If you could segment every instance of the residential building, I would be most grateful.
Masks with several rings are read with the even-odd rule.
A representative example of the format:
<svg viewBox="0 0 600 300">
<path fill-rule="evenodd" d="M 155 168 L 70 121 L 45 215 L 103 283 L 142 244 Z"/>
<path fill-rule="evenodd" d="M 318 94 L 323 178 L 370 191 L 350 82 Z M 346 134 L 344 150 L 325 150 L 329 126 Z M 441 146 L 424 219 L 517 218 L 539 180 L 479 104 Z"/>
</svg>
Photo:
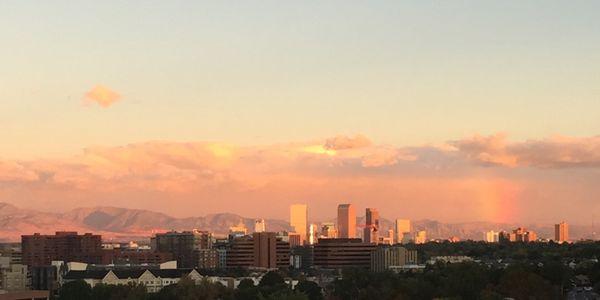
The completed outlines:
<svg viewBox="0 0 600 300">
<path fill-rule="evenodd" d="M 417 264 L 417 254 L 416 250 L 407 250 L 406 248 L 399 246 L 380 246 L 373 251 L 371 255 L 371 270 L 375 272 L 381 272 L 410 264 Z"/>
<path fill-rule="evenodd" d="M 194 251 L 197 257 L 197 261 L 196 266 L 200 269 L 218 269 L 220 264 L 219 261 L 219 253 L 217 249 L 201 249 Z"/>
<path fill-rule="evenodd" d="M 152 293 L 160 291 L 163 287 L 177 283 L 184 276 L 189 278 L 199 283 L 203 278 L 197 270 L 185 268 L 167 269 L 158 269 L 126 268 L 122 269 L 116 268 L 103 268 L 99 269 L 89 268 L 81 270 L 70 270 L 62 277 L 61 282 L 66 283 L 73 281 L 82 280 L 89 284 L 92 287 L 99 284 L 120 285 L 126 285 L 131 283 L 138 284 L 143 284 L 146 288 L 148 292 Z"/>
<path fill-rule="evenodd" d="M 333 239 L 319 239 L 317 244 L 314 245 L 314 266 L 326 269 L 339 269 L 355 267 L 360 268 L 369 268 L 371 263 L 371 252 L 375 250 L 377 246 L 375 244 L 365 243 L 360 239 L 356 238 L 352 239 L 344 238 L 337 238 Z"/>
<path fill-rule="evenodd" d="M 569 240 L 569 225 L 565 222 L 564 221 L 558 224 L 555 224 L 555 242 L 561 243 L 570 241 Z"/>
<path fill-rule="evenodd" d="M 52 261 L 76 261 L 88 263 L 101 263 L 102 259 L 102 247 L 101 236 L 88 233 L 79 236 L 77 232 L 56 232 L 56 235 L 42 235 L 38 233 L 31 235 L 22 235 L 22 256 L 23 264 L 30 266 L 43 266 L 50 265 Z"/>
<path fill-rule="evenodd" d="M 302 245 L 306 241 L 307 237 L 308 221 L 308 212 L 306 204 L 294 204 L 290 206 L 290 225 L 293 231 L 300 234 Z"/>
<path fill-rule="evenodd" d="M 338 238 L 352 239 L 356 237 L 356 214 L 354 206 L 351 204 L 340 204 L 338 207 L 337 219 L 338 225 Z"/>
</svg>

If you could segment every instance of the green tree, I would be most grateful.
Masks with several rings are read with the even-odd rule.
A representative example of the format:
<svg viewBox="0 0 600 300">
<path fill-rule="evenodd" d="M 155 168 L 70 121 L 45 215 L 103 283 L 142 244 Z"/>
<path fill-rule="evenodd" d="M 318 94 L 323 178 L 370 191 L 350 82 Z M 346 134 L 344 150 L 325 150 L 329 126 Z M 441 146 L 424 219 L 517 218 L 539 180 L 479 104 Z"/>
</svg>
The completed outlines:
<svg viewBox="0 0 600 300">
<path fill-rule="evenodd" d="M 76 281 L 68 282 L 62 285 L 59 291 L 58 296 L 58 300 L 71 300 L 90 299 L 92 294 L 92 290 L 91 286 L 81 279 Z"/>
</svg>

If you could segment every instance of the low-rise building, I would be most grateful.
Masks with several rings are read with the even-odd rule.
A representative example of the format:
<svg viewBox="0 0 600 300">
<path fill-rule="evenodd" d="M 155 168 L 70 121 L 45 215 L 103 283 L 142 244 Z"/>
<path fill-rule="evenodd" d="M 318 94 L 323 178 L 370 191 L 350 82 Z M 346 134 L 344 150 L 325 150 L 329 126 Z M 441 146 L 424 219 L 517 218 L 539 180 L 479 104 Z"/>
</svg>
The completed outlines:
<svg viewBox="0 0 600 300">
<path fill-rule="evenodd" d="M 399 246 L 381 246 L 372 252 L 371 257 L 371 270 L 375 272 L 381 272 L 392 269 L 395 267 L 417 264 L 417 254 L 416 250 L 407 250 L 406 248 Z"/>
<path fill-rule="evenodd" d="M 338 269 L 355 267 L 368 269 L 371 264 L 371 253 L 376 249 L 377 244 L 365 243 L 360 239 L 356 238 L 329 238 L 327 239 L 319 239 L 318 243 L 314 245 L 314 266 L 326 269 Z"/>
</svg>

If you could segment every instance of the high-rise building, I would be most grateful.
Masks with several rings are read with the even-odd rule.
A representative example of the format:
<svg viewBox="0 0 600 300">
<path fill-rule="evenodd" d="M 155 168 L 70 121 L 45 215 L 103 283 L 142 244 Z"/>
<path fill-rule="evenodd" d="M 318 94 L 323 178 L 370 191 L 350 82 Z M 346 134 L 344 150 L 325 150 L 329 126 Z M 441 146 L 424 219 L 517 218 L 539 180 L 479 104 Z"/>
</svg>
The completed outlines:
<svg viewBox="0 0 600 300">
<path fill-rule="evenodd" d="M 266 231 L 266 227 L 265 220 L 263 219 L 259 219 L 255 220 L 254 232 L 264 232 Z"/>
<path fill-rule="evenodd" d="M 356 237 L 356 214 L 354 206 L 351 204 L 340 204 L 338 207 L 338 213 L 337 217 L 338 227 L 338 237 L 341 238 L 351 239 Z"/>
<path fill-rule="evenodd" d="M 492 231 L 485 232 L 483 237 L 485 242 L 491 243 L 495 243 L 499 242 L 499 232 L 495 232 L 494 230 L 490 230 Z"/>
<path fill-rule="evenodd" d="M 564 222 L 558 223 L 560 224 L 555 224 L 555 242 L 561 243 L 569 241 L 569 227 L 567 223 L 563 221 Z"/>
<path fill-rule="evenodd" d="M 396 243 L 402 243 L 406 242 L 405 240 L 405 236 L 410 234 L 411 230 L 411 227 L 410 220 L 406 219 L 396 219 L 395 223 Z"/>
<path fill-rule="evenodd" d="M 306 204 L 294 204 L 290 206 L 290 225 L 293 231 L 300 234 L 302 244 L 307 239 L 308 219 L 308 212 Z"/>
<path fill-rule="evenodd" d="M 373 243 L 377 244 L 379 240 L 378 234 L 379 230 L 379 214 L 377 209 L 371 208 L 366 208 L 365 223 L 363 238 L 363 241 L 367 243 Z"/>
<path fill-rule="evenodd" d="M 22 235 L 22 260 L 24 265 L 30 266 L 45 266 L 50 265 L 52 261 L 57 261 L 93 263 L 98 264 L 102 262 L 102 245 L 101 236 L 88 233 L 79 236 L 76 232 L 56 232 L 56 235 L 41 235 L 37 233 L 33 235 Z"/>
<path fill-rule="evenodd" d="M 423 244 L 427 242 L 426 231 L 422 230 L 417 232 L 416 231 L 414 238 L 414 243 L 417 244 Z"/>
<path fill-rule="evenodd" d="M 174 232 L 176 231 L 158 234 L 152 238 L 152 244 L 155 251 L 162 252 L 171 253 L 178 263 L 178 266 L 184 268 L 192 268 L 197 266 L 198 262 L 198 254 L 196 251 L 204 249 L 212 249 L 212 235 L 210 232 L 194 230 L 195 231 Z"/>
</svg>

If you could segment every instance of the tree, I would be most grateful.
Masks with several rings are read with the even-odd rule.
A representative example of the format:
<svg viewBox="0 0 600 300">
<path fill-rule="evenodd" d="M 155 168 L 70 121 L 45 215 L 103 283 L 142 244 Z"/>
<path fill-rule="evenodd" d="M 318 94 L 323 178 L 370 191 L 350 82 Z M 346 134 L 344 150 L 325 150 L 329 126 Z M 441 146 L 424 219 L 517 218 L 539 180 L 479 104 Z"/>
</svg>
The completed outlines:
<svg viewBox="0 0 600 300">
<path fill-rule="evenodd" d="M 63 300 L 71 300 L 90 299 L 92 294 L 92 290 L 89 284 L 82 280 L 78 280 L 76 281 L 68 282 L 62 285 L 59 291 L 58 295 L 58 299 Z"/>
<path fill-rule="evenodd" d="M 322 291 L 322 288 L 316 283 L 312 281 L 308 281 L 304 280 L 298 283 L 295 288 L 295 291 L 298 292 L 305 294 L 307 296 L 309 300 L 320 300 L 324 299 Z"/>
</svg>

